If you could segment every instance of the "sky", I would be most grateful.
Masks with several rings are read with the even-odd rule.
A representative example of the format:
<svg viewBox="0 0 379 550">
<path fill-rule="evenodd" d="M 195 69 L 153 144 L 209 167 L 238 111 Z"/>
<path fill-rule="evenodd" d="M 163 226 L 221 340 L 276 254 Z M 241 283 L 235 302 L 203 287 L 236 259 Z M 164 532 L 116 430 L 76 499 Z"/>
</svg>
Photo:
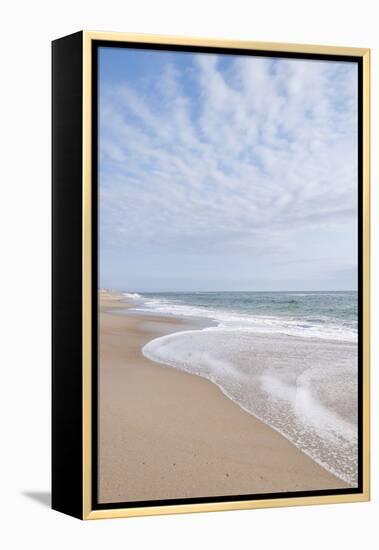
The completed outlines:
<svg viewBox="0 0 379 550">
<path fill-rule="evenodd" d="M 101 47 L 99 53 L 99 286 L 105 288 L 137 292 L 251 290 L 355 290 L 357 283 L 357 69 L 356 63 L 131 49 Z"/>
</svg>

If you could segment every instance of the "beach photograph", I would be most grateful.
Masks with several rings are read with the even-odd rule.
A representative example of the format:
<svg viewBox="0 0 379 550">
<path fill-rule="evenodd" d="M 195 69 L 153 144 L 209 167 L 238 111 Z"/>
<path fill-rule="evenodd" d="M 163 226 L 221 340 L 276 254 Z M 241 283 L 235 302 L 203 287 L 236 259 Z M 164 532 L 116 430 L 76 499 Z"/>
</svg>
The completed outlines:
<svg viewBox="0 0 379 550">
<path fill-rule="evenodd" d="M 358 201 L 358 64 L 341 60 L 254 55 L 130 47 L 98 47 L 98 235 L 97 492 L 98 504 L 188 501 L 218 497 L 229 498 L 345 491 L 359 487 L 359 398 Z"/>
</svg>

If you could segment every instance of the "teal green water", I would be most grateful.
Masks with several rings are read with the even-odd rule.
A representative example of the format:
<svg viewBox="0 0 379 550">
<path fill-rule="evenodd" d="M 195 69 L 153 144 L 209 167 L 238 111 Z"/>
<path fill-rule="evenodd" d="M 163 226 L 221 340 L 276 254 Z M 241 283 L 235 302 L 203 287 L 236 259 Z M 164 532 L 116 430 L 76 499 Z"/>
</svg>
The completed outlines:
<svg viewBox="0 0 379 550">
<path fill-rule="evenodd" d="M 257 332 L 279 332 L 291 335 L 347 341 L 356 341 L 358 320 L 357 310 L 358 296 L 356 291 L 296 292 L 216 292 L 148 293 L 129 295 L 135 297 L 137 309 L 169 315 L 208 318 L 218 322 L 220 326 L 248 328 Z"/>
</svg>

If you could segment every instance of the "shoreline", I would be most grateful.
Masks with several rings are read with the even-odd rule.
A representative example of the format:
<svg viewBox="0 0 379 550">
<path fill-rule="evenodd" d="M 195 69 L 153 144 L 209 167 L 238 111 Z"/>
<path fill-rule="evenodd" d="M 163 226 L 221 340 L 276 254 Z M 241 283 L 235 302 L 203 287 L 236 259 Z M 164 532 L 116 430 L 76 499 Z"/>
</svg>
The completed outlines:
<svg viewBox="0 0 379 550">
<path fill-rule="evenodd" d="M 218 385 L 202 377 L 148 359 L 142 352 L 143 346 L 160 336 L 208 327 L 210 323 L 151 314 L 135 315 L 126 311 L 134 305 L 117 293 L 100 292 L 99 370 L 99 503 L 180 498 L 188 498 L 344 488 L 351 486 L 323 468 L 276 430 L 243 409 L 223 393 Z"/>
</svg>

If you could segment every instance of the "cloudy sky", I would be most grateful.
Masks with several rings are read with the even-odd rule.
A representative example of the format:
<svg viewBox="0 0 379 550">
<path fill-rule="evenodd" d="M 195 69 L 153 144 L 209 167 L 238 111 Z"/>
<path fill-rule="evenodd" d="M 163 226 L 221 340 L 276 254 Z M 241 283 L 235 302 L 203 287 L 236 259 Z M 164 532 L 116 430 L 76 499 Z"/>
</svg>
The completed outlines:
<svg viewBox="0 0 379 550">
<path fill-rule="evenodd" d="M 99 55 L 99 266 L 101 287 L 133 291 L 228 290 L 342 290 L 356 288 L 357 220 L 357 69 L 354 63 L 183 53 L 117 48 L 101 48 Z"/>
</svg>

